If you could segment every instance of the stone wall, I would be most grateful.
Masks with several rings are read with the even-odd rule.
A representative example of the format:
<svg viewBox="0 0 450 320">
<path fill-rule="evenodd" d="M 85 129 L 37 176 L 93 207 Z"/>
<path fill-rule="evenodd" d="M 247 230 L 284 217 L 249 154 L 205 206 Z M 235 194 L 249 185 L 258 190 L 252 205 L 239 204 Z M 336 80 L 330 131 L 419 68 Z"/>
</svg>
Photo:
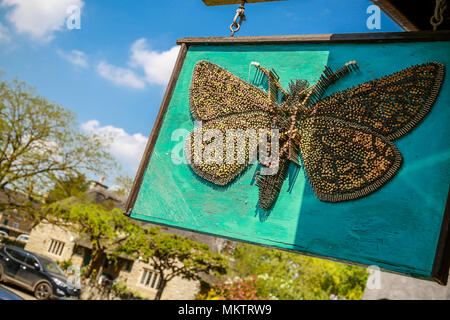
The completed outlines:
<svg viewBox="0 0 450 320">
<path fill-rule="evenodd" d="M 62 261 L 71 260 L 74 266 L 83 267 L 83 257 L 73 253 L 77 236 L 73 233 L 62 228 L 46 223 L 42 223 L 32 230 L 30 237 L 25 249 L 32 252 L 44 255 L 56 261 Z M 146 270 L 151 271 L 151 266 L 141 261 L 134 261 L 130 271 L 122 270 L 120 271 L 118 280 L 125 283 L 130 290 L 134 291 L 151 300 L 155 297 L 157 290 L 149 285 L 141 284 L 142 278 Z M 170 300 L 187 299 L 194 299 L 200 289 L 200 285 L 199 281 L 192 281 L 179 278 L 175 278 L 168 283 L 163 294 L 162 299 Z M 65 244 L 62 250 L 49 250 L 53 239 Z M 101 294 L 93 289 L 93 297 L 101 298 Z"/>
<path fill-rule="evenodd" d="M 152 272 L 151 266 L 143 262 L 135 261 L 130 272 L 121 271 L 119 277 L 119 281 L 125 282 L 128 288 L 142 295 L 151 299 L 155 297 L 157 290 L 147 286 L 147 287 L 140 283 L 144 274 L 145 270 Z M 199 281 L 193 281 L 182 279 L 178 277 L 170 281 L 167 285 L 163 293 L 162 298 L 164 300 L 194 299 L 199 291 L 200 289 L 200 285 Z"/>
<path fill-rule="evenodd" d="M 18 235 L 21 234 L 26 234 L 30 232 L 31 230 L 31 226 L 30 222 L 26 220 L 21 216 L 17 214 L 10 214 L 0 213 L 0 226 L 1 226 L 12 231 Z"/>
<path fill-rule="evenodd" d="M 75 238 L 74 234 L 62 228 L 46 223 L 42 223 L 35 227 L 30 234 L 29 240 L 25 248 L 25 250 L 44 255 L 56 261 L 65 261 L 71 259 L 74 247 L 75 247 Z M 56 247 L 58 243 L 64 247 Z M 50 248 L 53 242 L 54 247 Z"/>
</svg>

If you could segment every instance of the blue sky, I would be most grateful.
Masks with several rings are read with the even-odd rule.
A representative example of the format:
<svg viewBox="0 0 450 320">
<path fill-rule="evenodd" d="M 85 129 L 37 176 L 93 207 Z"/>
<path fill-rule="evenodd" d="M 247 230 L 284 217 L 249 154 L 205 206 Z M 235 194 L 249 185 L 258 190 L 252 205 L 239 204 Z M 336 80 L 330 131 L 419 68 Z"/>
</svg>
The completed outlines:
<svg viewBox="0 0 450 320">
<path fill-rule="evenodd" d="M 125 172 L 133 176 L 160 105 L 171 69 L 177 54 L 176 39 L 193 36 L 229 36 L 228 28 L 235 14 L 236 5 L 208 7 L 200 0 L 167 0 L 163 1 L 145 0 L 134 1 L 116 0 L 0 0 L 0 69 L 4 71 L 3 79 L 10 79 L 16 76 L 34 87 L 39 94 L 70 109 L 77 114 L 79 124 L 83 129 L 112 134 L 117 139 L 110 149 L 122 165 Z M 372 3 L 367 0 L 289 0 L 278 2 L 245 5 L 247 20 L 237 35 L 275 35 L 402 31 L 399 27 L 382 13 L 380 30 L 370 30 L 366 27 L 367 9 Z M 70 30 L 66 27 L 67 9 L 71 4 L 81 7 L 81 29 Z"/>
</svg>

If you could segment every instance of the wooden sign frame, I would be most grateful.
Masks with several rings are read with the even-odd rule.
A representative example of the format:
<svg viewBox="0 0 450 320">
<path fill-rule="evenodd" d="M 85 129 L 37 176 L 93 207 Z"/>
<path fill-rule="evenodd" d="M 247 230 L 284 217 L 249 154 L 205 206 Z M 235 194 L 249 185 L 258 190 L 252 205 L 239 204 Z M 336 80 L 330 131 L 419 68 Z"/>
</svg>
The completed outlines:
<svg viewBox="0 0 450 320">
<path fill-rule="evenodd" d="M 250 3 L 258 3 L 267 2 L 282 1 L 286 1 L 284 0 L 244 0 L 246 1 L 240 0 L 201 0 L 203 1 L 205 5 L 210 6 L 232 5 L 239 5 L 245 2 L 245 4 Z"/>
<path fill-rule="evenodd" d="M 201 45 L 223 46 L 232 45 L 246 45 L 297 44 L 347 43 L 351 44 L 368 43 L 375 43 L 379 44 L 388 43 L 423 42 L 429 42 L 450 41 L 450 32 L 445 31 L 441 32 L 409 32 L 341 34 L 307 35 L 277 36 L 226 37 L 188 38 L 182 38 L 176 42 L 181 47 L 158 114 L 141 161 L 140 165 L 124 210 L 125 214 L 134 218 L 132 212 L 156 143 L 170 102 L 188 51 L 192 46 Z M 435 281 L 443 285 L 447 284 L 450 262 L 450 239 L 449 230 L 450 224 L 449 191 L 438 239 L 431 274 L 416 274 L 412 272 L 404 272 L 398 268 L 382 267 L 387 271 Z M 217 234 L 195 230 L 178 225 L 155 221 L 146 221 L 148 222 L 193 231 L 244 242 L 254 242 Z M 358 265 L 367 265 L 367 264 L 320 254 L 299 251 L 300 253 Z M 285 248 L 275 247 L 279 249 L 293 251 Z"/>
</svg>

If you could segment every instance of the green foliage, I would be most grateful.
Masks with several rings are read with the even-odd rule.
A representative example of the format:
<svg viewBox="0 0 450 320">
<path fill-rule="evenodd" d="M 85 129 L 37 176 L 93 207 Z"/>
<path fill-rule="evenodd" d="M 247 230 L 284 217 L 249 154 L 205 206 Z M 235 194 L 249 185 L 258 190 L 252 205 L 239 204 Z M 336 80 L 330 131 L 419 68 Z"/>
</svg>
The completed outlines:
<svg viewBox="0 0 450 320">
<path fill-rule="evenodd" d="M 145 261 L 149 261 L 155 270 L 159 272 L 162 280 L 160 288 L 157 295 L 157 299 L 161 298 L 165 285 L 176 276 L 191 280 L 198 280 L 201 273 L 225 274 L 227 270 L 227 261 L 220 255 L 212 253 L 207 246 L 174 234 L 163 233 L 157 228 L 144 229 L 139 224 L 135 224 L 118 209 L 111 210 L 103 205 L 85 202 L 78 198 L 70 198 L 49 204 L 44 207 L 45 215 L 50 222 L 73 231 L 90 241 L 92 248 L 92 258 L 83 276 L 87 278 L 95 277 L 101 265 L 101 260 L 105 253 L 110 260 L 117 261 L 118 254 L 125 254 L 133 258 L 142 257 Z"/>
<path fill-rule="evenodd" d="M 168 279 L 178 276 L 190 280 L 194 280 L 199 279 L 199 272 L 222 274 L 226 273 L 228 265 L 224 257 L 218 254 L 214 254 L 210 251 L 208 246 L 180 236 L 175 234 L 162 233 L 158 228 L 151 228 L 147 230 L 148 246 L 144 247 L 144 251 L 142 257 L 145 259 L 151 259 L 162 270 L 171 272 Z M 182 263 L 184 267 L 177 266 L 178 262 Z"/>
<path fill-rule="evenodd" d="M 120 195 L 126 195 L 126 196 L 130 193 L 133 183 L 133 178 L 129 176 L 124 175 L 120 175 L 115 178 L 115 185 L 118 187 L 113 191 L 116 193 Z"/>
<path fill-rule="evenodd" d="M 138 293 L 131 290 L 127 287 L 126 283 L 122 282 L 115 282 L 112 287 L 113 291 L 119 298 L 127 300 L 147 300 L 143 296 Z"/>
<path fill-rule="evenodd" d="M 258 280 L 256 276 L 252 276 L 245 279 L 237 278 L 232 281 L 225 281 L 217 284 L 213 286 L 206 295 L 201 294 L 196 298 L 199 300 L 265 300 L 266 298 L 258 296 L 257 283 Z"/>
<path fill-rule="evenodd" d="M 89 183 L 83 173 L 78 175 L 69 175 L 58 178 L 54 180 L 54 184 L 53 188 L 49 191 L 46 199 L 46 203 L 50 203 L 72 197 L 82 198 L 89 187 Z"/>
<path fill-rule="evenodd" d="M 138 253 L 144 260 L 148 260 L 153 264 L 155 268 L 167 275 L 166 279 L 171 279 L 176 276 L 180 276 L 185 279 L 192 280 L 199 279 L 199 272 L 222 274 L 226 273 L 227 269 L 227 261 L 221 255 L 212 253 L 206 244 L 202 244 L 175 234 L 170 234 L 162 232 L 157 228 L 150 228 L 142 230 L 144 231 L 139 238 L 130 239 L 130 243 L 125 246 L 128 254 Z M 179 263 L 183 264 L 180 267 Z"/>
<path fill-rule="evenodd" d="M 80 268 L 80 276 L 83 277 L 84 277 L 85 273 L 86 275 L 87 268 L 88 267 L 84 266 Z"/>
<path fill-rule="evenodd" d="M 120 209 L 115 209 L 109 210 L 100 204 L 90 203 L 71 198 L 64 200 L 58 201 L 45 206 L 43 209 L 48 220 L 54 224 L 67 228 L 75 232 L 89 241 L 92 247 L 92 258 L 84 276 L 89 277 L 95 268 L 97 270 L 101 263 L 102 256 L 108 251 L 108 258 L 115 260 L 117 253 L 125 251 L 124 246 L 129 243 L 130 236 L 142 233 L 142 229 L 137 225 L 131 222 L 129 218 L 124 215 Z"/>
<path fill-rule="evenodd" d="M 12 82 L 0 81 L 0 189 L 9 197 L 8 201 L 0 202 L 0 210 L 5 210 L 10 208 L 31 209 L 30 199 L 41 199 L 43 195 L 54 182 L 64 176 L 78 177 L 83 173 L 103 174 L 106 170 L 116 166 L 112 156 L 107 152 L 106 148 L 109 142 L 107 137 L 100 136 L 81 132 L 72 112 L 38 95 L 23 82 L 14 79 Z M 18 198 L 17 194 L 26 196 Z"/>
<path fill-rule="evenodd" d="M 158 228 L 143 229 L 143 233 L 136 233 L 132 237 L 128 238 L 126 244 L 122 246 L 123 252 L 129 255 L 140 256 L 144 261 L 148 261 L 160 275 L 162 279 L 161 284 L 155 299 L 160 299 L 163 291 L 167 283 L 175 277 L 179 277 L 190 280 L 199 280 L 201 273 L 220 275 L 227 273 L 228 264 L 226 259 L 219 254 L 215 254 L 210 251 L 208 246 L 180 236 L 175 234 L 162 233 Z"/>
<path fill-rule="evenodd" d="M 368 275 L 367 269 L 355 266 L 350 266 L 345 264 L 313 258 L 309 258 L 309 263 L 304 265 L 304 280 L 307 285 L 307 291 L 305 295 L 305 299 L 328 299 L 332 293 L 340 299 L 353 300 L 359 300 L 362 298 Z"/>
<path fill-rule="evenodd" d="M 96 283 L 97 276 L 98 270 L 96 269 L 90 269 L 90 273 L 88 275 L 88 268 L 86 268 L 86 270 L 84 274 L 83 275 L 84 278 L 88 278 L 92 283 Z"/>
<path fill-rule="evenodd" d="M 138 227 L 134 224 L 124 215 L 120 209 L 107 210 L 103 205 L 99 204 L 83 202 L 73 201 L 73 199 L 67 199 L 47 205 L 44 210 L 49 211 L 54 219 L 55 224 L 64 225 L 70 228 L 80 234 L 88 237 L 91 241 L 94 248 L 112 248 L 122 241 L 124 241 L 129 234 L 134 232 Z"/>
<path fill-rule="evenodd" d="M 71 259 L 67 259 L 69 260 L 59 261 L 57 261 L 57 264 L 65 271 L 66 271 L 71 267 L 73 266 L 73 263 Z"/>
<path fill-rule="evenodd" d="M 298 299 L 330 299 L 332 293 L 342 299 L 361 299 L 368 275 L 367 271 L 362 268 L 300 255 L 283 251 L 244 244 L 238 244 L 234 256 L 235 260 L 232 273 L 241 277 L 256 275 L 258 279 L 256 287 L 258 291 L 258 295 L 267 297 L 271 299 L 281 299 L 285 300 Z"/>
</svg>

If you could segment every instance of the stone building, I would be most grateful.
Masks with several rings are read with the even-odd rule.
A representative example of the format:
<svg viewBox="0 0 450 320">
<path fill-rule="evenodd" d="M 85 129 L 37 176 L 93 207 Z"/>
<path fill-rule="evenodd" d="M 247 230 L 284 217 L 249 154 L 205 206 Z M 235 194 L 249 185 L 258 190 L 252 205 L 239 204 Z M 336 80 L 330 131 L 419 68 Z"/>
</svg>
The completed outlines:
<svg viewBox="0 0 450 320">
<path fill-rule="evenodd" d="M 74 266 L 81 267 L 86 266 L 90 260 L 90 244 L 78 238 L 76 234 L 61 228 L 54 225 L 42 223 L 32 230 L 29 241 L 24 249 L 47 256 L 56 261 L 64 261 L 71 260 Z M 151 266 L 139 260 L 135 261 L 131 260 L 126 257 L 120 257 L 116 266 L 104 256 L 102 266 L 98 273 L 109 279 L 116 279 L 127 284 L 128 288 L 150 299 L 154 298 L 159 282 L 158 274 L 152 270 Z M 180 278 L 176 278 L 168 283 L 163 294 L 162 299 L 193 299 L 199 291 L 199 283 L 195 281 L 188 281 Z"/>
<path fill-rule="evenodd" d="M 9 235 L 15 237 L 21 234 L 29 234 L 31 231 L 31 222 L 26 220 L 24 216 L 19 213 L 17 209 L 14 209 L 9 212 L 0 212 L 0 230 L 5 231 Z M 12 201 L 23 202 L 23 198 L 26 197 L 17 193 L 13 195 L 13 199 L 9 198 L 6 193 L 0 191 L 0 202 L 4 203 Z"/>
<path fill-rule="evenodd" d="M 73 265 L 81 268 L 88 265 L 91 257 L 91 247 L 89 242 L 81 238 L 78 234 L 48 223 L 41 223 L 31 231 L 30 237 L 25 249 L 36 253 L 45 255 L 56 261 L 64 261 L 71 260 Z M 116 265 L 107 259 L 105 254 L 98 275 L 110 280 L 116 280 L 126 283 L 127 287 L 147 298 L 151 299 L 155 297 L 159 283 L 159 276 L 150 265 L 140 260 L 132 260 L 125 256 L 120 256 Z M 175 278 L 167 284 L 161 299 L 194 299 L 200 288 L 200 281 L 190 281 L 179 278 Z M 198 242 L 207 244 L 212 252 L 220 252 L 226 247 L 233 246 L 232 242 L 208 236 L 170 228 L 162 228 L 162 232 L 174 233 Z M 93 182 L 88 192 L 88 196 L 95 202 L 100 203 L 106 200 L 115 202 L 117 207 L 122 207 L 125 199 L 113 192 L 109 191 L 107 187 L 100 182 Z"/>
</svg>

